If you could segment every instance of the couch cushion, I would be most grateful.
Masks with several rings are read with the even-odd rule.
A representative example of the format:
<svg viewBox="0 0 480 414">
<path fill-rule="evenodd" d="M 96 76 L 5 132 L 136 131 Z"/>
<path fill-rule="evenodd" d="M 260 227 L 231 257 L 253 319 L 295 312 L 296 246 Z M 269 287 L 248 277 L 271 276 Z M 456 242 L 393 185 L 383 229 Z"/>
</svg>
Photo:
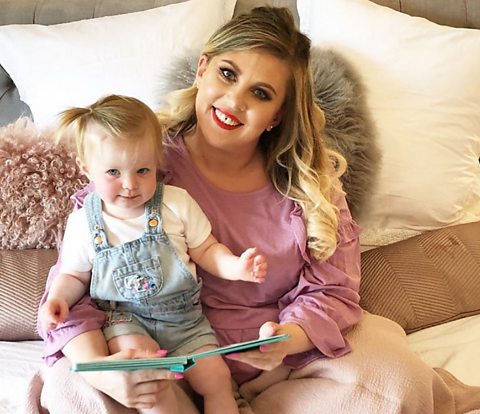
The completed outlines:
<svg viewBox="0 0 480 414">
<path fill-rule="evenodd" d="M 362 275 L 360 291 L 362 307 L 369 312 L 389 318 L 397 322 L 409 333 L 428 327 L 480 313 L 480 221 L 445 228 L 433 231 L 399 242 L 367 251 L 362 254 Z"/>
<path fill-rule="evenodd" d="M 43 294 L 49 269 L 57 260 L 57 249 L 35 249 L 33 250 L 0 250 L 0 340 L 16 341 L 40 339 L 36 330 L 37 312 L 40 300 Z"/>
</svg>

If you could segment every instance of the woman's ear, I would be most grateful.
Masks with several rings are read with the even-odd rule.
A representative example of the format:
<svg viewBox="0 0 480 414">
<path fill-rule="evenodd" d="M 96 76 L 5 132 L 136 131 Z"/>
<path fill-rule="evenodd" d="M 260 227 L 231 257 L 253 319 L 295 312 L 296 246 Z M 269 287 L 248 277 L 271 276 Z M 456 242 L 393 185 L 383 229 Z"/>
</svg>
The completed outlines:
<svg viewBox="0 0 480 414">
<path fill-rule="evenodd" d="M 278 126 L 282 120 L 280 112 L 274 117 L 274 118 L 268 126 L 266 127 L 266 131 L 269 132 L 274 128 Z"/>
<path fill-rule="evenodd" d="M 265 130 L 268 132 L 272 131 L 272 129 L 276 127 L 281 123 L 283 114 L 282 110 L 280 110 L 275 116 L 271 122 L 268 125 Z"/>
<path fill-rule="evenodd" d="M 283 110 L 280 110 L 275 116 L 272 122 L 272 127 L 276 127 L 277 126 L 281 123 L 283 116 Z"/>
<path fill-rule="evenodd" d="M 195 84 L 197 85 L 203 76 L 204 73 L 207 68 L 208 64 L 208 59 L 206 55 L 202 55 L 199 59 L 196 72 Z"/>
</svg>

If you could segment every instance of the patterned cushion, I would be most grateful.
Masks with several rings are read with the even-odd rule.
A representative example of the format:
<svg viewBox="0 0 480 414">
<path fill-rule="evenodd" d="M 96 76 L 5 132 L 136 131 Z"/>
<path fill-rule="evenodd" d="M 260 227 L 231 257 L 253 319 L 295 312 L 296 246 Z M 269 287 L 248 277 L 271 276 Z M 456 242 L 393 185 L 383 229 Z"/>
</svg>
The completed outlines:
<svg viewBox="0 0 480 414">
<path fill-rule="evenodd" d="M 457 225 L 425 233 L 406 240 L 371 250 L 362 253 L 362 261 L 361 304 L 366 311 L 392 319 L 398 323 L 409 333 L 428 327 L 480 313 L 480 236 L 480 221 L 466 224 Z"/>
<path fill-rule="evenodd" d="M 18 341 L 40 339 L 36 331 L 37 311 L 44 290 L 49 269 L 57 261 L 57 249 L 37 249 L 35 250 L 0 250 L 0 340 Z"/>
</svg>

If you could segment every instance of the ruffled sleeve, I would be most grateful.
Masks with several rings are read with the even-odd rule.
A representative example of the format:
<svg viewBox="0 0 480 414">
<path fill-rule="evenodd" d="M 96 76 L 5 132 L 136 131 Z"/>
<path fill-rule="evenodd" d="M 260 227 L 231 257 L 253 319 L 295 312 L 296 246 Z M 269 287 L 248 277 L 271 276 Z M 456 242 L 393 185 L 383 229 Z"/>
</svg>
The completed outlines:
<svg viewBox="0 0 480 414">
<path fill-rule="evenodd" d="M 339 195 L 337 204 L 340 210 L 337 237 L 337 248 L 334 254 L 326 261 L 321 262 L 311 258 L 306 245 L 305 227 L 300 209 L 295 209 L 292 213 L 292 228 L 305 261 L 300 277 L 298 285 L 280 299 L 280 321 L 296 323 L 302 327 L 317 349 L 312 351 L 287 357 L 284 363 L 296 367 L 302 366 L 314 359 L 322 356 L 337 357 L 345 354 L 351 350 L 343 334 L 360 320 L 362 312 L 359 303 L 360 265 L 360 251 L 359 240 L 360 228 L 352 218 L 344 197 Z"/>
</svg>

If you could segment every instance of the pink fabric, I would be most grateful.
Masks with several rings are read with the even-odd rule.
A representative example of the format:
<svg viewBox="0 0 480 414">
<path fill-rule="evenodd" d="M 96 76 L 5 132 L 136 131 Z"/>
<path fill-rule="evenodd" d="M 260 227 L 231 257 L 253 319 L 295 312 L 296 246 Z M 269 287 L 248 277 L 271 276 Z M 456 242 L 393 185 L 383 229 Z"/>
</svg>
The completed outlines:
<svg viewBox="0 0 480 414">
<path fill-rule="evenodd" d="M 431 369 L 414 353 L 409 349 L 403 329 L 393 321 L 366 313 L 360 322 L 346 334 L 354 350 L 344 357 L 332 359 L 319 359 L 298 370 L 292 370 L 282 365 L 271 371 L 266 371 L 254 379 L 243 384 L 235 394 L 241 414 L 298 414 L 341 413 L 369 414 L 376 413 L 388 414 L 413 413 L 445 414 L 480 413 L 480 388 L 464 385 L 446 371 Z M 65 357 L 51 368 L 44 368 L 32 378 L 27 389 L 24 414 L 55 413 L 120 414 L 139 414 L 136 410 L 126 408 L 89 385 L 83 378 L 70 370 L 70 363 Z M 175 387 L 182 414 L 199 414 L 185 394 Z"/>
<path fill-rule="evenodd" d="M 337 357 L 346 354 L 350 348 L 343 334 L 361 318 L 358 293 L 360 277 L 360 252 L 358 238 L 360 230 L 351 217 L 344 197 L 339 197 L 340 221 L 338 247 L 335 254 L 326 262 L 311 261 L 306 247 L 305 228 L 300 208 L 293 202 L 283 198 L 271 185 L 253 193 L 237 193 L 220 190 L 207 181 L 195 167 L 181 139 L 175 146 L 166 150 L 166 182 L 186 189 L 199 204 L 211 222 L 214 236 L 238 254 L 250 246 L 257 246 L 270 262 L 267 281 L 261 285 L 244 282 L 220 280 L 199 269 L 198 273 L 204 280 L 202 299 L 204 309 L 222 345 L 257 338 L 260 325 L 269 320 L 297 323 L 302 326 L 318 349 L 302 354 L 287 357 L 284 363 L 297 369 L 322 356 Z M 51 333 L 39 332 L 46 341 L 45 354 L 48 363 L 53 363 L 65 343 L 70 339 L 83 332 L 101 327 L 102 319 L 97 312 L 84 303 L 82 309 L 73 308 L 70 319 L 64 326 Z M 259 371 L 244 364 L 228 361 L 235 379 L 241 383 L 258 375 Z M 84 197 L 91 188 L 76 194 L 75 201 L 79 207 Z M 54 267 L 48 279 L 56 276 L 57 272 Z M 85 319 L 89 319 L 88 329 L 85 325 Z"/>
</svg>

